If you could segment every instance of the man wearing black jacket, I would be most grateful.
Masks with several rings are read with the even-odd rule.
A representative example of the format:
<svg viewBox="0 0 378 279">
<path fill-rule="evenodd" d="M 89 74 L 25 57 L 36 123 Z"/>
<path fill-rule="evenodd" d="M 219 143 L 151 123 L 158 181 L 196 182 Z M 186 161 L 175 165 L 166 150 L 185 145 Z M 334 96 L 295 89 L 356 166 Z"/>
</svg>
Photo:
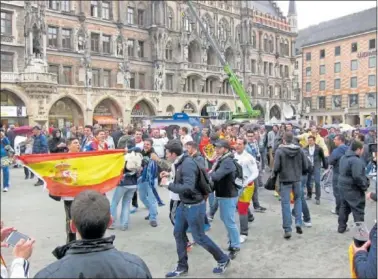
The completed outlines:
<svg viewBox="0 0 378 279">
<path fill-rule="evenodd" d="M 60 129 L 54 129 L 52 132 L 52 138 L 49 139 L 48 144 L 49 149 L 50 153 L 60 153 L 67 152 L 68 149 L 66 145 L 65 140 L 62 136 Z"/>
<path fill-rule="evenodd" d="M 322 166 L 326 170 L 328 167 L 328 162 L 325 157 L 323 149 L 319 145 L 315 144 L 315 137 L 311 135 L 308 138 L 308 143 L 309 145 L 305 148 L 307 151 L 311 165 L 309 168 L 309 171 L 307 175 L 307 199 L 310 200 L 312 196 L 312 186 L 313 180 L 315 183 L 315 201 L 318 206 L 320 202 L 321 191 L 320 182 L 321 177 L 320 172 Z"/>
<path fill-rule="evenodd" d="M 365 198 L 365 192 L 368 188 L 368 182 L 365 173 L 365 164 L 360 158 L 360 156 L 363 152 L 363 143 L 359 141 L 354 141 L 350 148 L 340 160 L 339 168 L 340 172 L 338 181 L 338 185 L 340 192 L 341 201 L 338 220 L 338 233 L 344 233 L 347 229 L 348 216 L 351 212 L 353 214 L 354 222 L 364 222 Z"/>
<path fill-rule="evenodd" d="M 72 217 L 71 226 L 72 231 L 77 232 L 78 240 L 69 243 L 54 250 L 53 254 L 58 260 L 44 268 L 35 275 L 35 278 L 152 278 L 149 269 L 143 260 L 137 256 L 126 252 L 119 251 L 112 245 L 116 236 L 104 237 L 106 230 L 112 223 L 110 212 L 110 205 L 108 199 L 103 195 L 95 191 L 84 191 L 75 197 L 71 207 L 71 213 Z"/>
<path fill-rule="evenodd" d="M 213 270 L 213 273 L 218 274 L 224 273 L 230 263 L 229 257 L 205 234 L 204 227 L 204 223 L 206 212 L 206 205 L 204 197 L 197 187 L 197 183 L 199 172 L 197 165 L 191 157 L 183 152 L 182 145 L 176 141 L 171 141 L 165 146 L 167 159 L 174 162 L 174 167 L 173 182 L 169 184 L 168 189 L 173 192 L 179 195 L 180 203 L 176 211 L 174 226 L 174 235 L 176 242 L 177 251 L 179 260 L 176 269 L 166 274 L 168 278 L 183 276 L 187 274 L 189 268 L 188 263 L 186 232 L 190 225 L 194 241 L 211 253 L 218 264 Z"/>
</svg>

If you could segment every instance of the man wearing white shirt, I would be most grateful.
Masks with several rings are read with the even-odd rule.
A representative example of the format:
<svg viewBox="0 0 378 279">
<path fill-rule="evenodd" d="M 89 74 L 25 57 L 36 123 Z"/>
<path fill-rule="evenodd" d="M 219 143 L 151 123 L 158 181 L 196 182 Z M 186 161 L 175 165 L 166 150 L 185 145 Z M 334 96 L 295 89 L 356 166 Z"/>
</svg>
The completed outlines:
<svg viewBox="0 0 378 279">
<path fill-rule="evenodd" d="M 154 129 L 152 134 L 153 140 L 153 147 L 155 152 L 158 156 L 160 158 L 164 158 L 165 154 L 165 144 L 167 143 L 164 138 L 163 139 L 160 135 L 160 131 L 158 129 Z"/>
<path fill-rule="evenodd" d="M 247 143 L 245 139 L 237 139 L 235 149 L 234 157 L 242 167 L 243 171 L 243 181 L 236 180 L 235 183 L 241 187 L 242 187 L 237 206 L 239 215 L 240 223 L 240 243 L 244 243 L 246 241 L 248 234 L 248 210 L 251 200 L 253 196 L 255 186 L 254 181 L 258 176 L 259 172 L 258 168 L 257 163 L 253 156 L 248 153 L 245 149 Z"/>
<path fill-rule="evenodd" d="M 186 151 L 185 146 L 187 142 L 193 141 L 193 139 L 191 135 L 190 135 L 187 127 L 181 127 L 179 131 L 181 143 L 182 143 L 184 151 Z"/>
<path fill-rule="evenodd" d="M 110 131 L 107 129 L 103 130 L 105 131 L 105 140 L 108 146 L 108 149 L 115 149 L 115 144 L 114 140 L 112 136 L 110 136 Z"/>
</svg>

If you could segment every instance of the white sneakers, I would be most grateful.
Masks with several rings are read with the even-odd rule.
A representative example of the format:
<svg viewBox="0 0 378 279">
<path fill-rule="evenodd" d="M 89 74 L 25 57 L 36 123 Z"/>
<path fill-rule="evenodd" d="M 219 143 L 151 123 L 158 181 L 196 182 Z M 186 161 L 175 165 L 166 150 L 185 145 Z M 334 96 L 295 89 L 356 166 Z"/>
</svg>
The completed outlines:
<svg viewBox="0 0 378 279">
<path fill-rule="evenodd" d="M 247 240 L 247 236 L 245 235 L 240 235 L 240 242 L 241 244 L 245 242 Z"/>
<path fill-rule="evenodd" d="M 312 227 L 312 223 L 310 222 L 304 222 L 304 226 L 308 228 Z"/>
</svg>

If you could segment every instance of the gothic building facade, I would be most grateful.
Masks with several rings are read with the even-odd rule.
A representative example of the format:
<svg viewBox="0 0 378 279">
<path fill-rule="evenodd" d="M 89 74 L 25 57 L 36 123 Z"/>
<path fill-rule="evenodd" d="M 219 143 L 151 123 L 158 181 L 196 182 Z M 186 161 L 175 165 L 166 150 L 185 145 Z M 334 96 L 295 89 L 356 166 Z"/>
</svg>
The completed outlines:
<svg viewBox="0 0 378 279">
<path fill-rule="evenodd" d="M 38 1 L 1 1 L 1 98 L 2 122 L 24 124 L 53 124 L 61 127 L 68 123 L 79 125 L 96 123 L 111 124 L 137 122 L 155 115 L 165 115 L 183 111 L 190 114 L 207 115 L 209 105 L 221 111 L 244 111 L 243 105 L 231 89 L 216 52 L 188 8 L 186 1 Z M 288 16 L 285 16 L 274 1 L 192 1 L 203 23 L 217 44 L 222 55 L 242 82 L 254 108 L 261 110 L 264 120 L 288 118 L 296 114 L 299 97 L 293 87 L 295 41 L 297 34 L 297 17 L 295 2 L 291 1 Z"/>
</svg>

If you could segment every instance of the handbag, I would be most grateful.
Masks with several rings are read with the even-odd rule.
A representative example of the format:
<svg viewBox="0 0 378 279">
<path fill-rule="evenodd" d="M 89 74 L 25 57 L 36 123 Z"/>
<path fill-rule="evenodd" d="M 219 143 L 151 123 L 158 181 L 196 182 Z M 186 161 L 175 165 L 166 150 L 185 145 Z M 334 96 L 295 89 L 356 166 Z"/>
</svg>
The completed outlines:
<svg viewBox="0 0 378 279">
<path fill-rule="evenodd" d="M 275 186 L 277 178 L 278 177 L 274 174 L 272 174 L 268 179 L 265 184 L 265 189 L 271 191 L 275 190 Z"/>
</svg>

